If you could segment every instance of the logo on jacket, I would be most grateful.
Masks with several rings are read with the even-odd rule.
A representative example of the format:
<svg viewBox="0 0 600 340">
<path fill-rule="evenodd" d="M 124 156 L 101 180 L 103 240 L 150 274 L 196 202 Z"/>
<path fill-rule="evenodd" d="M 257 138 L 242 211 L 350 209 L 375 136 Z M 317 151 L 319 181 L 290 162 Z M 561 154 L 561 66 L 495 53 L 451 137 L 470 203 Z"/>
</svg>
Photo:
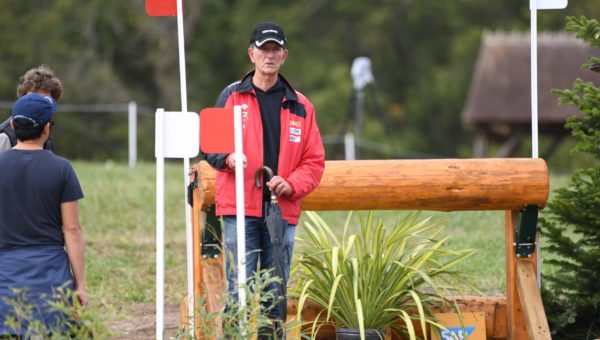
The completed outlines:
<svg viewBox="0 0 600 340">
<path fill-rule="evenodd" d="M 246 104 L 242 104 L 241 106 L 242 112 L 242 129 L 245 129 L 247 124 L 248 118 L 248 107 L 250 107 Z"/>
<path fill-rule="evenodd" d="M 295 128 L 290 128 L 290 134 L 297 135 L 301 135 L 301 129 Z"/>
<path fill-rule="evenodd" d="M 290 122 L 289 122 L 291 127 L 295 127 L 300 128 L 302 127 L 302 121 L 290 120 Z"/>
<path fill-rule="evenodd" d="M 290 135 L 290 140 L 291 142 L 300 143 L 301 139 L 301 137 L 299 136 L 294 135 Z"/>
</svg>

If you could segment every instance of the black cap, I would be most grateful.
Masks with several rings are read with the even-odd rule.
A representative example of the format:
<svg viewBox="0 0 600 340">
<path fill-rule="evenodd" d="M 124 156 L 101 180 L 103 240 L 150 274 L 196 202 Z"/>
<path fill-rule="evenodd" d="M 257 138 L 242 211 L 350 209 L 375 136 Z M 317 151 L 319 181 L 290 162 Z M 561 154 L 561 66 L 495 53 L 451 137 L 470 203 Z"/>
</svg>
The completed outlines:
<svg viewBox="0 0 600 340">
<path fill-rule="evenodd" d="M 257 24 L 252 33 L 250 37 L 250 43 L 254 44 L 255 46 L 260 47 L 265 43 L 269 41 L 273 41 L 283 47 L 285 47 L 287 43 L 283 29 L 275 23 L 266 22 Z"/>
</svg>

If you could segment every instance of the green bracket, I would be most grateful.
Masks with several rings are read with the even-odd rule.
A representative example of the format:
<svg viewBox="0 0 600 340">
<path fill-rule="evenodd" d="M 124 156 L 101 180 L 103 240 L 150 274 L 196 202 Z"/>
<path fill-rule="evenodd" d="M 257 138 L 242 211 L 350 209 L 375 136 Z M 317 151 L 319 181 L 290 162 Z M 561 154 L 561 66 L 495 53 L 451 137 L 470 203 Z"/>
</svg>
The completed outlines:
<svg viewBox="0 0 600 340">
<path fill-rule="evenodd" d="M 192 190 L 197 189 L 199 184 L 198 179 L 197 172 L 196 170 L 193 181 L 190 181 L 190 186 Z"/>
<path fill-rule="evenodd" d="M 193 191 L 198 188 L 198 172 L 197 170 L 192 168 L 189 173 L 189 183 L 187 189 L 187 196 L 188 204 L 193 207 Z"/>
<path fill-rule="evenodd" d="M 201 254 L 203 259 L 212 258 L 217 258 L 222 253 L 221 238 L 222 231 L 221 222 L 215 215 L 215 207 L 211 205 L 206 211 L 206 222 L 201 237 L 202 237 Z"/>
<path fill-rule="evenodd" d="M 517 258 L 531 257 L 536 247 L 536 239 L 538 215 L 538 206 L 534 205 L 528 205 L 520 211 L 517 230 L 516 231 L 514 247 L 515 247 L 515 253 Z"/>
</svg>

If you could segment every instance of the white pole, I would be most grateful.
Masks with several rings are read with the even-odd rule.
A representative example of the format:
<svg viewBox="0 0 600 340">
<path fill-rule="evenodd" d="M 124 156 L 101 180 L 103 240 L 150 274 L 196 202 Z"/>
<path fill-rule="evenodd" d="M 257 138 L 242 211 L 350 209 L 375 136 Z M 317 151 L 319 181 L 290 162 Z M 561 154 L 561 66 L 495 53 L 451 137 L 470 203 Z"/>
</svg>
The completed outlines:
<svg viewBox="0 0 600 340">
<path fill-rule="evenodd" d="M 363 88 L 356 90 L 356 96 L 355 119 L 355 128 L 354 139 L 360 143 L 361 139 L 361 135 L 363 122 L 363 116 L 365 101 L 365 96 L 364 89 Z M 359 153 L 357 148 L 355 148 L 354 156 L 356 157 Z"/>
<path fill-rule="evenodd" d="M 178 37 L 179 57 L 180 79 L 181 98 L 182 106 L 182 112 L 188 112 L 187 103 L 187 91 L 186 78 L 185 55 L 184 41 L 183 20 L 183 0 L 177 0 L 177 15 Z"/>
<path fill-rule="evenodd" d="M 128 135 L 129 145 L 129 167 L 133 169 L 136 165 L 137 157 L 137 105 L 135 101 L 130 101 L 128 104 L 128 129 L 129 137 Z"/>
<path fill-rule="evenodd" d="M 242 118 L 241 106 L 236 105 L 234 108 L 234 123 L 235 163 L 236 195 L 236 202 L 237 256 L 238 290 L 238 297 L 240 305 L 240 309 L 244 309 L 246 298 L 244 287 L 246 283 L 245 254 L 246 250 L 245 229 L 244 173 L 243 162 Z M 244 316 L 240 321 L 240 330 L 243 331 Z"/>
<path fill-rule="evenodd" d="M 347 132 L 344 136 L 345 160 L 355 160 L 355 142 L 354 137 L 352 133 Z"/>
<path fill-rule="evenodd" d="M 184 187 L 186 227 L 187 268 L 188 298 L 188 308 L 189 326 L 190 334 L 194 335 L 194 310 L 195 304 L 194 299 L 193 274 L 194 270 L 193 265 L 193 234 L 191 222 L 191 209 L 188 203 L 187 188 L 189 185 L 189 158 L 185 157 L 183 160 L 184 183 Z M 183 0 L 177 0 L 177 16 L 178 38 L 179 57 L 180 81 L 182 112 L 188 112 L 185 58 L 183 16 Z"/>
<path fill-rule="evenodd" d="M 164 109 L 157 109 L 155 120 L 155 132 L 156 140 L 155 144 L 156 164 L 156 340 L 163 340 L 164 318 L 164 225 L 165 221 L 164 214 Z"/>
<path fill-rule="evenodd" d="M 537 82 L 538 84 L 537 65 L 537 0 L 531 0 L 531 25 L 530 29 L 531 39 L 531 91 L 532 137 L 532 158 L 538 158 L 538 89 Z"/>
<path fill-rule="evenodd" d="M 532 158 L 538 158 L 538 96 L 537 53 L 537 0 L 530 0 L 531 22 L 530 21 L 531 47 L 531 97 L 532 123 Z M 540 239 L 539 232 L 536 232 L 536 249 L 537 271 L 537 279 L 538 287 L 541 287 L 541 274 Z"/>
</svg>

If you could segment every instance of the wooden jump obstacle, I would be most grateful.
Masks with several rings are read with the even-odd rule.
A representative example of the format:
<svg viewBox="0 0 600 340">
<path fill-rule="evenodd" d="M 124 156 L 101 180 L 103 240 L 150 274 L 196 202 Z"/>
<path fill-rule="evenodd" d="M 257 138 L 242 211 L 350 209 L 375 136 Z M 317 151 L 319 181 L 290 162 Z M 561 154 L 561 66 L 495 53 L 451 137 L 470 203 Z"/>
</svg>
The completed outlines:
<svg viewBox="0 0 600 340">
<path fill-rule="evenodd" d="M 302 209 L 319 211 L 338 210 L 416 210 L 449 211 L 505 210 L 506 300 L 495 298 L 466 297 L 457 299 L 463 311 L 484 311 L 494 321 L 486 320 L 487 337 L 495 339 L 550 339 L 550 333 L 536 279 L 536 260 L 535 251 L 529 256 L 516 256 L 515 247 L 521 210 L 528 206 L 544 207 L 548 199 L 549 183 L 547 165 L 542 159 L 462 159 L 404 160 L 327 161 L 324 174 L 319 187 L 302 201 Z M 211 292 L 224 292 L 225 278 L 208 275 L 207 266 L 221 267 L 222 259 L 220 254 L 212 258 L 203 258 L 201 254 L 201 234 L 206 222 L 206 211 L 214 204 L 216 171 L 202 161 L 193 167 L 199 172 L 198 188 L 193 191 L 194 269 L 195 296 L 203 296 L 205 289 Z M 182 307 L 182 323 L 187 323 L 187 309 Z M 208 294 L 208 304 L 215 303 L 215 294 Z M 292 301 L 288 308 L 295 309 Z M 222 273 L 220 269 L 211 273 Z"/>
</svg>

